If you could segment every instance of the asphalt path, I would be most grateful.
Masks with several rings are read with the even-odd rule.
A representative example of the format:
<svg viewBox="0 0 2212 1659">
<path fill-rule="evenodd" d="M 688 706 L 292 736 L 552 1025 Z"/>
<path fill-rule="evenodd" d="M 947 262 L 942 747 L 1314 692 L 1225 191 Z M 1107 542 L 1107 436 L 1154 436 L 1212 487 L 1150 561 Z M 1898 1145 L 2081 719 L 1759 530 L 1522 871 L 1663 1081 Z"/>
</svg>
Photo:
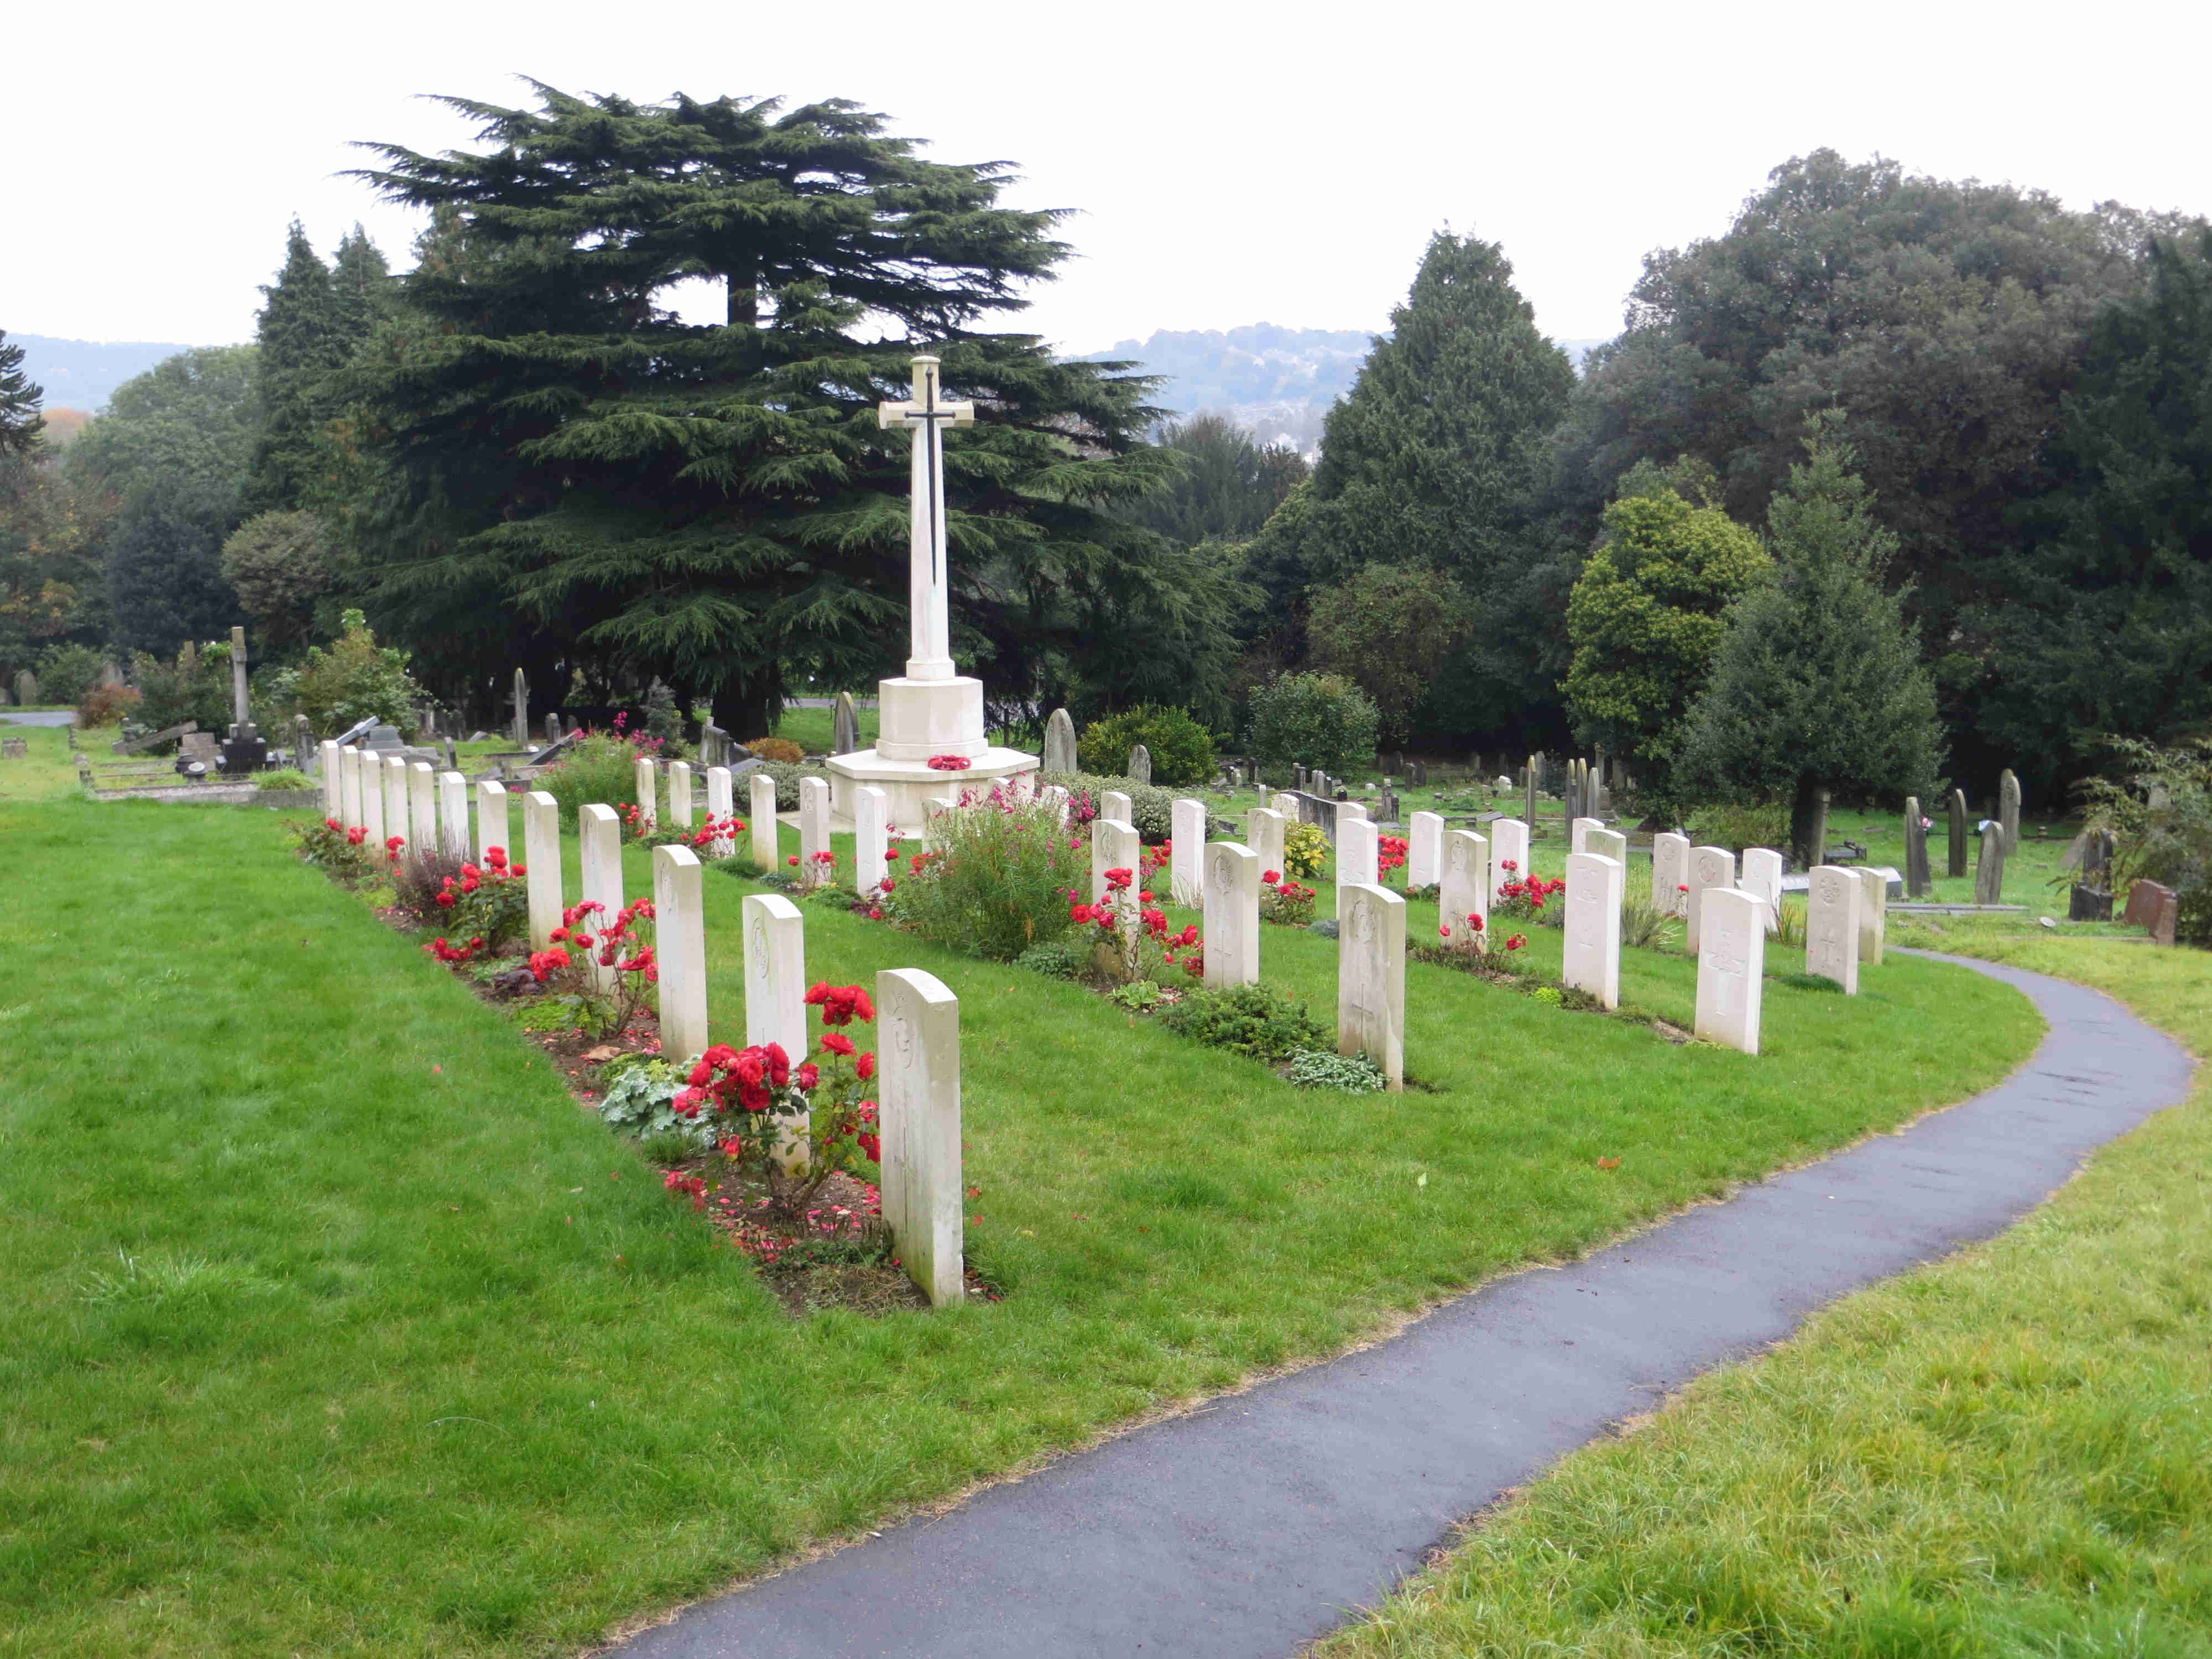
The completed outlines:
<svg viewBox="0 0 2212 1659">
<path fill-rule="evenodd" d="M 2051 1028 L 2029 1063 L 1987 1092 L 1808 1166 L 1754 1184 L 1563 1268 L 1525 1270 L 1443 1305 L 1394 1339 L 1137 1431 L 757 1584 L 694 1606 L 616 1649 L 633 1659 L 1026 1659 L 1159 1655 L 1279 1659 L 1379 1599 L 1459 1522 L 1698 1374 L 1784 1339 L 1823 1304 L 2001 1231 L 2045 1200 L 2098 1148 L 2186 1095 L 2192 1065 L 2179 1046 L 2098 992 L 2014 968 L 1942 957 L 2021 988 Z"/>
<path fill-rule="evenodd" d="M 51 727 L 67 726 L 75 720 L 74 712 L 66 710 L 27 710 L 0 708 L 0 721 L 28 726 Z"/>
</svg>

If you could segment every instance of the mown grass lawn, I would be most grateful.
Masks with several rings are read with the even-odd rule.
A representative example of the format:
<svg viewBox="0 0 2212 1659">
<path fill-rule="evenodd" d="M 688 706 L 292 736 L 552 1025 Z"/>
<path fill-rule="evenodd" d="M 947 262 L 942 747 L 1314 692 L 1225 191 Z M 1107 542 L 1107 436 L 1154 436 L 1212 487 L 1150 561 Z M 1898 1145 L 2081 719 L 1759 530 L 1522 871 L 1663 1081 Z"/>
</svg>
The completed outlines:
<svg viewBox="0 0 2212 1659">
<path fill-rule="evenodd" d="M 1633 1435 L 1575 1455 L 1486 1522 L 1457 1553 L 1318 1650 L 1335 1659 L 1548 1653 L 1639 1659 L 1755 1652 L 1795 1655 L 2199 1655 L 2212 1650 L 2212 1073 L 2189 1100 L 2111 1147 L 2049 1206 L 1995 1242 L 1838 1304 L 1772 1356 L 1704 1378 Z M 2202 1056 L 2212 1054 L 2212 956 L 2109 939 L 2049 940 L 2012 921 L 1944 918 L 1901 927 L 1914 941 L 2081 981 L 2118 996 Z"/>
<path fill-rule="evenodd" d="M 0 1654 L 548 1653 L 894 1512 L 1267 1367 L 1328 1353 L 1432 1298 L 1522 1261 L 1572 1252 L 1704 1194 L 1968 1093 L 2008 1071 L 2039 1035 L 2023 999 L 1952 969 L 1899 963 L 1863 998 L 1772 996 L 1768 1054 L 1754 1060 L 1553 1008 L 1440 969 L 1412 968 L 1408 1067 L 1434 1089 L 1389 1098 L 1297 1093 L 1260 1066 L 1195 1048 L 1069 985 L 941 953 L 861 919 L 808 908 L 809 975 L 844 982 L 899 964 L 934 970 L 962 995 L 972 1255 L 1007 1299 L 943 1313 L 789 1319 L 738 1254 L 715 1244 L 626 1146 L 574 1104 L 533 1044 L 349 896 L 292 860 L 275 813 L 66 801 L 0 805 L 16 949 L 0 1006 Z M 708 877 L 716 1035 L 740 1039 L 738 901 L 744 882 Z M 1332 1010 L 1334 946 L 1313 934 L 1268 933 L 1267 975 Z"/>
</svg>

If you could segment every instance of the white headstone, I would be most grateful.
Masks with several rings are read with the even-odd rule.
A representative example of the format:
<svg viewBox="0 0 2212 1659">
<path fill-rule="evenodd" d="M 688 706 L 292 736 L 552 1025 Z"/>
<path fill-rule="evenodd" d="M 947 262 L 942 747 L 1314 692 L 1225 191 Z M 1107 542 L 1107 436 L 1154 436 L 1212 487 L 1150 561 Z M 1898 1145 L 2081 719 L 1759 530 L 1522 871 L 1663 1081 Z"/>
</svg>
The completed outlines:
<svg viewBox="0 0 2212 1659">
<path fill-rule="evenodd" d="M 732 775 L 726 766 L 708 768 L 706 775 L 707 813 L 709 818 L 720 824 L 726 824 L 735 817 Z M 710 853 L 718 859 L 729 857 L 734 849 L 734 836 L 724 835 L 717 837 L 710 845 Z"/>
<path fill-rule="evenodd" d="M 1857 990 L 1863 889 L 1856 872 L 1843 866 L 1820 866 L 1812 872 L 1808 879 L 1806 939 L 1808 975 L 1830 978 L 1851 995 Z"/>
<path fill-rule="evenodd" d="M 1407 883 L 1409 889 L 1420 889 L 1441 884 L 1443 842 L 1445 821 L 1441 814 L 1428 811 L 1415 811 L 1410 817 L 1407 857 Z"/>
<path fill-rule="evenodd" d="M 746 895 L 741 905 L 744 957 L 745 1037 L 747 1046 L 781 1045 L 794 1067 L 807 1055 L 804 924 L 799 907 L 779 894 Z M 807 1162 L 810 1115 L 802 1115 L 790 1121 L 775 1153 L 787 1166 Z"/>
<path fill-rule="evenodd" d="M 1203 849 L 1204 983 L 1214 987 L 1234 987 L 1258 982 L 1260 949 L 1259 894 L 1263 860 L 1258 854 L 1237 842 L 1208 843 Z"/>
<path fill-rule="evenodd" d="M 362 794 L 362 824 L 364 829 L 366 845 L 371 849 L 379 866 L 382 864 L 386 838 L 385 805 L 384 769 L 381 757 L 372 751 L 361 753 L 358 761 Z"/>
<path fill-rule="evenodd" d="M 1132 872 L 1130 883 L 1122 891 L 1120 907 L 1125 928 L 1130 925 L 1139 908 L 1137 870 L 1141 860 L 1141 847 L 1137 830 L 1128 823 L 1102 817 L 1091 821 L 1091 898 L 1093 904 L 1107 901 L 1110 891 L 1106 873 L 1111 870 L 1127 870 Z"/>
<path fill-rule="evenodd" d="M 1702 896 L 1707 890 L 1734 888 L 1735 882 L 1735 856 L 1726 848 L 1711 846 L 1694 848 L 1689 854 L 1686 879 L 1688 887 L 1685 907 L 1686 948 L 1694 954 L 1699 950 L 1702 938 Z"/>
<path fill-rule="evenodd" d="M 1405 989 L 1406 902 L 1400 896 L 1377 884 L 1358 884 L 1339 889 L 1339 1052 L 1345 1054 L 1364 1053 L 1383 1071 L 1392 1091 L 1402 1091 Z"/>
<path fill-rule="evenodd" d="M 580 902 L 600 904 L 602 912 L 586 921 L 586 931 L 596 934 L 616 920 L 624 904 L 620 816 L 613 808 L 603 804 L 586 804 L 580 808 Z M 596 945 L 588 954 L 590 977 L 603 990 L 611 986 L 617 976 L 615 969 L 599 966 Z"/>
<path fill-rule="evenodd" d="M 944 845 L 942 832 L 937 828 L 938 821 L 959 810 L 958 799 L 948 793 L 926 798 L 923 805 L 924 817 L 922 830 L 922 840 L 925 849 L 936 850 Z"/>
<path fill-rule="evenodd" d="M 749 823 L 751 851 L 757 869 L 764 872 L 776 869 L 780 861 L 779 824 L 776 811 L 775 779 L 763 772 L 754 772 L 749 779 Z"/>
<path fill-rule="evenodd" d="M 805 775 L 799 781 L 799 809 L 801 866 L 803 877 L 809 885 L 828 878 L 832 871 L 822 869 L 819 855 L 831 852 L 830 803 L 830 787 L 827 779 Z"/>
<path fill-rule="evenodd" d="M 657 769 L 653 759 L 640 755 L 634 763 L 635 797 L 639 813 L 639 830 L 641 835 L 651 832 L 659 823 Z"/>
<path fill-rule="evenodd" d="M 1340 837 L 1343 825 L 1349 821 L 1368 822 L 1368 809 L 1363 802 L 1346 800 L 1335 803 L 1335 812 Z"/>
<path fill-rule="evenodd" d="M 1172 803 L 1170 853 L 1171 895 L 1176 905 L 1196 909 L 1203 904 L 1202 879 L 1208 812 L 1204 801 L 1179 798 Z"/>
<path fill-rule="evenodd" d="M 668 773 L 669 819 L 671 827 L 687 832 L 694 826 L 693 769 L 688 763 L 678 761 L 670 763 Z"/>
<path fill-rule="evenodd" d="M 380 757 L 382 809 L 386 838 L 397 836 L 404 840 L 411 838 L 409 823 L 408 763 L 403 756 L 392 755 Z"/>
<path fill-rule="evenodd" d="M 459 771 L 447 771 L 438 776 L 441 847 L 452 859 L 466 860 L 470 854 L 470 826 L 467 781 Z"/>
<path fill-rule="evenodd" d="M 1626 870 L 1623 862 L 1591 853 L 1572 853 L 1567 857 L 1563 978 L 1565 984 L 1595 996 L 1607 1009 L 1618 1008 L 1621 937 L 1621 907 Z"/>
<path fill-rule="evenodd" d="M 1754 1055 L 1759 1053 L 1765 931 L 1760 901 L 1731 886 L 1706 889 L 1699 898 L 1703 934 L 1699 949 L 1694 1030 L 1696 1036 Z"/>
<path fill-rule="evenodd" d="M 508 793 L 502 783 L 493 780 L 483 780 L 477 786 L 476 854 L 479 864 L 486 863 L 489 849 L 497 846 L 511 862 L 524 862 L 514 856 L 515 848 L 510 837 L 508 814 Z"/>
<path fill-rule="evenodd" d="M 1579 853 L 1589 850 L 1587 838 L 1592 831 L 1603 830 L 1604 825 L 1601 819 L 1589 817 L 1579 817 L 1572 820 L 1570 829 L 1570 853 Z"/>
<path fill-rule="evenodd" d="M 1524 820 L 1502 817 L 1492 822 L 1490 892 L 1491 903 L 1495 907 L 1500 889 L 1510 883 L 1527 881 L 1532 874 L 1529 860 L 1529 827 Z"/>
<path fill-rule="evenodd" d="M 1283 861 L 1287 824 L 1284 815 L 1271 808 L 1259 807 L 1251 809 L 1247 812 L 1247 834 L 1244 844 L 1252 849 L 1261 860 L 1262 874 L 1270 870 L 1283 874 Z"/>
<path fill-rule="evenodd" d="M 888 792 L 872 786 L 860 786 L 854 791 L 854 816 L 855 842 L 855 889 L 863 894 L 872 893 L 890 872 L 890 850 L 888 835 L 890 806 Z"/>
<path fill-rule="evenodd" d="M 1489 911 L 1490 843 L 1484 836 L 1468 830 L 1452 830 L 1446 836 L 1439 895 L 1439 910 L 1441 924 L 1450 927 L 1452 940 L 1462 940 L 1470 916 L 1480 916 L 1486 926 Z"/>
<path fill-rule="evenodd" d="M 1686 907 L 1683 888 L 1688 878 L 1689 842 L 1686 836 L 1670 831 L 1656 834 L 1653 842 L 1652 865 L 1652 902 L 1654 907 L 1675 916 L 1684 915 Z"/>
<path fill-rule="evenodd" d="M 956 1305 L 964 1299 L 959 1008 L 957 998 L 940 981 L 923 969 L 882 969 L 876 986 L 879 1048 L 878 1098 L 882 1210 L 902 1266 L 935 1306 Z"/>
<path fill-rule="evenodd" d="M 319 778 L 323 795 L 325 817 L 337 817 L 343 822 L 343 786 L 338 744 L 333 740 L 324 740 L 317 746 L 319 757 Z"/>
<path fill-rule="evenodd" d="M 553 930 L 561 926 L 563 908 L 562 877 L 559 837 L 559 808 L 556 798 L 543 790 L 527 793 L 524 803 L 525 867 L 526 872 L 529 934 L 532 951 L 546 950 Z"/>
<path fill-rule="evenodd" d="M 1295 794 L 1288 793 L 1276 793 L 1269 799 L 1268 806 L 1284 818 L 1286 824 L 1302 822 L 1302 816 L 1299 800 Z"/>
<path fill-rule="evenodd" d="M 362 780 L 362 755 L 356 746 L 349 744 L 340 748 L 338 760 L 340 797 L 338 814 L 343 825 L 349 830 L 364 825 Z"/>
<path fill-rule="evenodd" d="M 1582 850 L 1618 860 L 1626 866 L 1627 845 L 1626 835 L 1601 828 L 1591 830 L 1588 833 Z"/>
<path fill-rule="evenodd" d="M 1047 808 L 1053 812 L 1060 826 L 1064 829 L 1067 823 L 1070 810 L 1070 799 L 1068 791 L 1064 786 L 1050 785 L 1040 791 L 1039 799 Z"/>
<path fill-rule="evenodd" d="M 428 762 L 411 762 L 407 771 L 410 806 L 410 850 L 427 857 L 434 854 L 439 845 L 436 800 L 437 792 L 434 769 Z"/>
<path fill-rule="evenodd" d="M 1340 817 L 1337 826 L 1335 875 L 1339 891 L 1349 885 L 1371 885 L 1379 884 L 1379 839 L 1377 827 L 1365 819 Z"/>
<path fill-rule="evenodd" d="M 679 846 L 655 847 L 652 855 L 660 1050 L 683 1067 L 709 1047 L 702 866 L 691 849 Z"/>
<path fill-rule="evenodd" d="M 1109 790 L 1102 792 L 1097 812 L 1097 817 L 1114 819 L 1124 823 L 1133 823 L 1133 805 L 1132 797 L 1124 792 Z"/>
<path fill-rule="evenodd" d="M 1862 887 L 1863 898 L 1859 921 L 1859 953 L 1862 964 L 1875 966 L 1882 965 L 1886 937 L 1888 870 L 1861 866 L 1856 873 Z"/>
<path fill-rule="evenodd" d="M 1784 861 L 1782 854 L 1772 849 L 1754 848 L 1744 851 L 1739 886 L 1766 903 L 1768 910 L 1768 933 L 1778 932 Z"/>
</svg>

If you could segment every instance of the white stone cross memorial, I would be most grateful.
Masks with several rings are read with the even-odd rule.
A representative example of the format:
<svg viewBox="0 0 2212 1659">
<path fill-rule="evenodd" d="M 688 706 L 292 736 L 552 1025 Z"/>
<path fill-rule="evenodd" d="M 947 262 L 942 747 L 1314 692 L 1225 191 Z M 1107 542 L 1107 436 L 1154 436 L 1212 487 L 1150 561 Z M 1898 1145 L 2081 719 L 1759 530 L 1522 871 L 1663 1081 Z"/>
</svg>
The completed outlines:
<svg viewBox="0 0 2212 1659">
<path fill-rule="evenodd" d="M 1233 987 L 1257 983 L 1259 977 L 1260 937 L 1259 902 L 1262 860 L 1259 854 L 1239 843 L 1223 842 L 1205 846 L 1203 888 L 1204 982 L 1210 987 Z"/>
<path fill-rule="evenodd" d="M 580 902 L 599 902 L 602 913 L 589 919 L 586 930 L 595 935 L 595 945 L 586 953 L 590 979 L 603 993 L 615 981 L 616 969 L 599 964 L 596 936 L 617 918 L 624 904 L 620 816 L 613 808 L 603 804 L 586 804 L 580 808 Z"/>
<path fill-rule="evenodd" d="M 1379 884 L 1365 884 L 1339 888 L 1339 1053 L 1347 1055 L 1364 1053 L 1384 1073 L 1390 1091 L 1402 1091 L 1405 994 L 1406 902 L 1401 896 Z"/>
<path fill-rule="evenodd" d="M 477 786 L 476 853 L 478 864 L 487 864 L 489 848 L 498 847 L 512 863 L 524 861 L 514 858 L 514 847 L 510 836 L 508 812 L 508 793 L 503 784 L 495 780 L 483 780 Z"/>
<path fill-rule="evenodd" d="M 1492 822 L 1490 896 L 1493 908 L 1498 902 L 1500 889 L 1510 883 L 1528 881 L 1532 874 L 1529 861 L 1529 827 L 1522 819 L 1503 818 Z"/>
<path fill-rule="evenodd" d="M 939 358 L 923 354 L 912 358 L 912 397 L 908 400 L 878 404 L 879 429 L 905 428 L 914 434 L 910 447 L 909 541 L 910 652 L 906 678 L 915 680 L 948 680 L 957 674 L 950 650 L 946 550 L 947 545 L 942 434 L 946 425 L 966 426 L 975 422 L 974 404 L 943 401 L 939 395 Z"/>
<path fill-rule="evenodd" d="M 1407 856 L 1407 884 L 1410 890 L 1439 884 L 1441 880 L 1443 842 L 1445 821 L 1441 814 L 1429 811 L 1415 811 L 1410 817 Z"/>
<path fill-rule="evenodd" d="M 1761 901 L 1734 887 L 1715 887 L 1702 893 L 1699 907 L 1703 924 L 1696 993 L 1694 1034 L 1698 1037 L 1754 1055 L 1759 1053 L 1763 981 L 1763 957 L 1765 937 Z"/>
<path fill-rule="evenodd" d="M 1686 948 L 1692 953 L 1698 952 L 1702 940 L 1703 896 L 1708 890 L 1734 888 L 1735 882 L 1735 854 L 1724 848 L 1707 846 L 1692 848 L 1689 857 L 1686 878 L 1689 889 L 1685 907 Z"/>
<path fill-rule="evenodd" d="M 1171 895 L 1176 904 L 1194 909 L 1203 904 L 1202 878 L 1207 826 L 1207 808 L 1203 801 L 1179 798 L 1172 803 L 1170 853 Z"/>
<path fill-rule="evenodd" d="M 957 997 L 932 974 L 912 969 L 879 970 L 876 989 L 879 1036 L 878 1096 L 882 1211 L 903 1267 L 935 1306 L 956 1305 L 964 1299 L 959 1007 Z"/>
<path fill-rule="evenodd" d="M 1844 866 L 1820 866 L 1808 878 L 1806 939 L 1806 973 L 1830 979 L 1842 987 L 1846 994 L 1855 994 L 1857 989 L 1863 889 L 1855 872 Z"/>
<path fill-rule="evenodd" d="M 703 918 L 702 866 L 691 849 L 678 845 L 654 848 L 652 860 L 659 1009 L 661 1053 L 684 1069 L 709 1045 Z"/>
<path fill-rule="evenodd" d="M 563 902 L 557 799 L 547 792 L 532 790 L 524 797 L 524 826 L 529 936 L 533 951 L 547 949 L 552 932 L 562 925 Z"/>
<path fill-rule="evenodd" d="M 1566 860 L 1565 937 L 1562 978 L 1565 984 L 1596 997 L 1606 1009 L 1618 1008 L 1621 939 L 1621 906 L 1626 869 L 1621 861 L 1591 853 L 1571 853 Z"/>
</svg>

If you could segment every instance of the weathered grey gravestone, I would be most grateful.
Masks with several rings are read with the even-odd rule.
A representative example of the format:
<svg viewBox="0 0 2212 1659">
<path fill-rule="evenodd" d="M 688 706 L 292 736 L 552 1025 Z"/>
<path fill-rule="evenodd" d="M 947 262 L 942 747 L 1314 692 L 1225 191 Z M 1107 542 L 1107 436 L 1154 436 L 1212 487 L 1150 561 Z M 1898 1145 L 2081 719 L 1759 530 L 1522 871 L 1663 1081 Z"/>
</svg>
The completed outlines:
<svg viewBox="0 0 2212 1659">
<path fill-rule="evenodd" d="M 1413 763 L 1411 770 L 1411 781 L 1415 787 L 1426 787 L 1426 774 L 1425 763 L 1417 761 Z"/>
<path fill-rule="evenodd" d="M 2011 769 L 2003 769 L 2000 775 L 1998 817 L 2005 835 L 2005 850 L 2008 854 L 2018 852 L 2021 795 L 2018 780 Z"/>
<path fill-rule="evenodd" d="M 833 734 L 831 753 L 836 756 L 858 752 L 860 747 L 855 703 L 849 691 L 839 691 L 833 704 Z"/>
<path fill-rule="evenodd" d="M 526 749 L 529 745 L 529 734 L 527 716 L 528 697 L 528 682 L 524 671 L 519 667 L 514 672 L 513 680 L 513 714 L 510 729 L 513 741 L 518 749 Z"/>
<path fill-rule="evenodd" d="M 1982 833 L 1980 852 L 1975 872 L 1975 903 L 1978 906 L 1995 905 L 2000 902 L 2005 860 L 2002 825 L 1993 820 L 1986 821 Z"/>
<path fill-rule="evenodd" d="M 1532 753 L 1528 759 L 1525 783 L 1525 794 L 1523 820 L 1533 836 L 1537 817 L 1540 756 Z"/>
<path fill-rule="evenodd" d="M 1049 773 L 1074 773 L 1079 769 L 1076 738 L 1072 718 L 1064 708 L 1054 710 L 1047 723 L 1041 761 L 1042 770 Z"/>
<path fill-rule="evenodd" d="M 1129 752 L 1127 766 L 1127 775 L 1139 783 L 1150 784 L 1152 777 L 1152 758 L 1147 746 L 1140 743 L 1133 745 Z"/>
<path fill-rule="evenodd" d="M 1832 792 L 1826 786 L 1814 789 L 1814 814 L 1809 839 L 1808 869 L 1815 868 L 1826 862 L 1826 837 Z"/>
<path fill-rule="evenodd" d="M 27 739 L 21 738 L 0 739 L 0 758 L 13 759 L 22 759 L 27 757 Z"/>
<path fill-rule="evenodd" d="M 2112 895 L 2110 890 L 2111 863 L 2116 840 L 2110 830 L 2084 830 L 2062 867 L 2069 867 L 2078 861 L 2081 873 L 2069 895 L 2069 921 L 2111 921 L 2112 915 Z"/>
<path fill-rule="evenodd" d="M 15 678 L 15 700 L 19 704 L 27 706 L 35 703 L 39 699 L 40 688 L 36 675 L 27 668 L 19 672 Z"/>
<path fill-rule="evenodd" d="M 1962 790 L 1955 789 L 1950 794 L 1948 803 L 1948 878 L 1956 878 L 1966 875 L 1968 823 L 1966 801 Z"/>
<path fill-rule="evenodd" d="M 1909 896 L 1916 899 L 1926 896 L 1933 890 L 1927 846 L 1928 829 L 1917 797 L 1907 797 L 1905 804 L 1904 823 L 1906 850 L 1906 885 Z"/>
</svg>

